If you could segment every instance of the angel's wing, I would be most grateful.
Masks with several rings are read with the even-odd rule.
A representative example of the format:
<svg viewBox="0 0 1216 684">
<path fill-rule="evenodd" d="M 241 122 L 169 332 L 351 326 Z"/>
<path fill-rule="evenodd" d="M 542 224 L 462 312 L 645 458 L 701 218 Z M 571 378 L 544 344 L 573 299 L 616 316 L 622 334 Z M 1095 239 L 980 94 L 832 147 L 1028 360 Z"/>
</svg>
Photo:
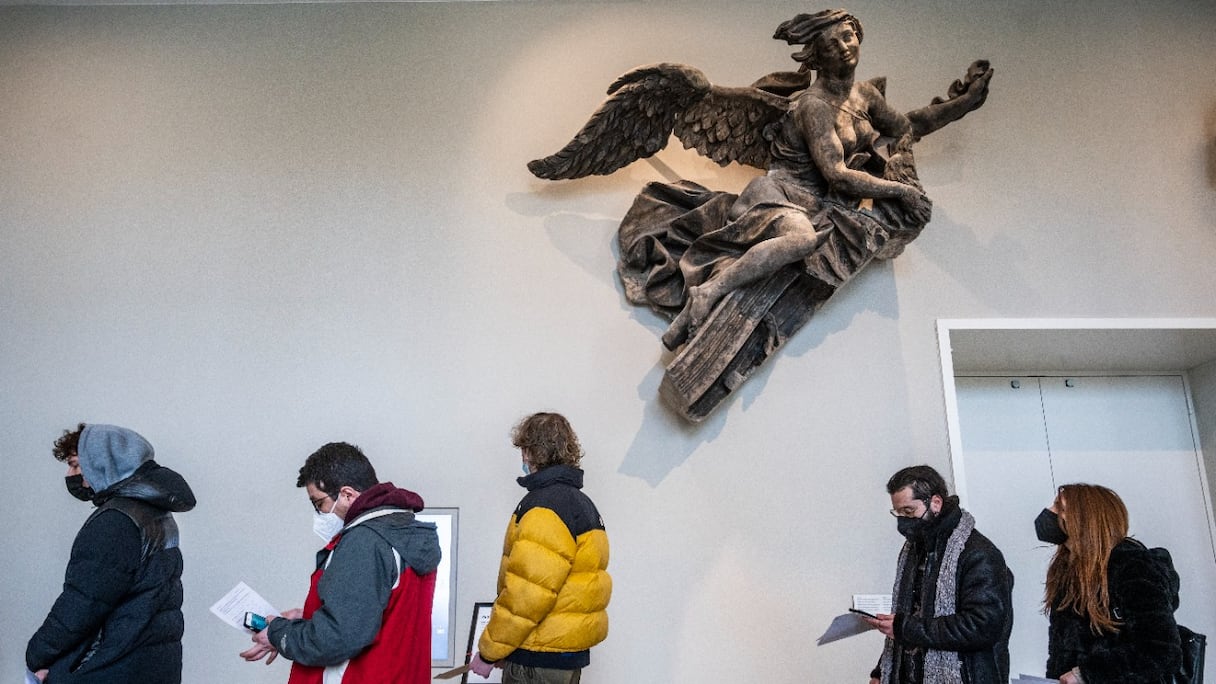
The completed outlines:
<svg viewBox="0 0 1216 684">
<path fill-rule="evenodd" d="M 649 157 L 665 147 L 673 131 L 685 145 L 724 165 L 732 160 L 766 169 L 769 151 L 763 131 L 767 125 L 780 119 L 789 103 L 785 98 L 751 88 L 724 88 L 712 86 L 700 70 L 681 64 L 662 63 L 633 69 L 616 80 L 608 90 L 609 96 L 574 138 L 556 154 L 529 162 L 528 169 L 538 177 L 555 180 L 609 174 L 638 159 Z"/>
<path fill-rule="evenodd" d="M 686 110 L 676 121 L 674 132 L 686 148 L 693 149 L 723 166 L 733 162 L 767 170 L 771 158 L 770 149 L 773 128 L 785 113 L 790 102 L 787 98 L 752 87 L 729 88 L 714 86 L 709 93 Z"/>
</svg>

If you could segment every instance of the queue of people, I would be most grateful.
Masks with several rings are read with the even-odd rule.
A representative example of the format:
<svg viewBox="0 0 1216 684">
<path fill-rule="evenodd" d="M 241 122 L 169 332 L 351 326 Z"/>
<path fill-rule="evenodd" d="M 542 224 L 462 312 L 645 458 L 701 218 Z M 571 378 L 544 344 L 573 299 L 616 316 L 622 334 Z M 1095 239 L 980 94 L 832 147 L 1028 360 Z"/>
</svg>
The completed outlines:
<svg viewBox="0 0 1216 684">
<path fill-rule="evenodd" d="M 27 680 L 56 684 L 181 684 L 182 560 L 173 514 L 192 510 L 196 499 L 182 476 L 155 462 L 153 447 L 138 433 L 118 426 L 83 423 L 54 442 L 53 456 L 68 465 L 65 486 L 74 497 L 97 506 L 74 540 L 62 592 L 26 648 Z M 288 684 L 423 684 L 430 680 L 430 612 L 441 551 L 434 525 L 415 518 L 425 505 L 419 494 L 378 480 L 373 465 L 357 446 L 339 442 L 324 445 L 305 460 L 297 480 L 315 510 L 314 530 L 323 542 L 303 607 L 271 616 L 240 657 L 269 664 L 281 655 L 292 661 Z M 612 582 L 608 573 L 609 545 L 604 523 L 593 501 L 583 493 L 582 448 L 569 422 L 558 413 L 536 413 L 520 421 L 511 436 L 520 451 L 523 475 L 516 480 L 527 492 L 508 521 L 495 604 L 468 667 L 484 678 L 500 666 L 504 684 L 578 684 L 593 647 L 606 639 Z M 1092 484 L 1068 484 L 1033 523 L 1038 539 L 1057 547 L 1045 580 L 1044 611 L 1049 617 L 1047 676 L 1066 684 L 1170 684 L 1181 665 L 1182 648 L 1173 614 L 1178 605 L 1178 577 L 1165 552 L 1128 537 L 1128 510 L 1115 492 Z M 1013 578 L 1001 552 L 977 527 L 935 469 L 922 465 L 901 469 L 886 482 L 898 531 L 906 540 L 898 556 L 891 613 L 862 618 L 886 637 L 870 684 L 995 684 L 1008 682 Z"/>
<path fill-rule="evenodd" d="M 181 475 L 154 462 L 152 445 L 135 431 L 116 426 L 83 423 L 54 442 L 53 455 L 69 467 L 64 482 L 70 494 L 97 507 L 77 534 L 68 563 L 63 591 L 26 648 L 27 680 L 51 684 L 181 684 L 183 623 L 182 555 L 172 513 L 190 511 L 196 498 Z M 431 610 L 441 552 L 435 525 L 416 519 L 425 502 L 419 494 L 379 480 L 369 459 L 357 446 L 337 441 L 323 446 L 306 459 L 297 479 L 314 510 L 314 531 L 323 541 L 303 607 L 272 615 L 252 636 L 253 645 L 239 655 L 248 661 L 272 663 L 279 655 L 292 661 L 288 684 L 424 684 L 431 679 Z M 501 666 L 505 684 L 576 684 L 590 660 L 590 649 L 606 638 L 612 582 L 607 572 L 609 545 L 603 521 L 591 499 L 582 493 L 581 446 L 569 422 L 558 413 L 536 413 L 521 420 L 511 435 L 520 451 L 525 475 L 516 481 L 528 491 L 510 519 L 499 578 L 498 599 L 471 668 L 482 673 Z"/>
<path fill-rule="evenodd" d="M 1104 487 L 1087 484 L 1061 485 L 1054 501 L 1033 521 L 1038 540 L 1057 547 L 1045 578 L 1044 609 L 1049 618 L 1047 676 L 1064 684 L 1172 684 L 1182 665 L 1181 639 L 1173 614 L 1178 605 L 1178 577 L 1164 549 L 1150 549 L 1128 535 L 1128 513 L 1118 494 Z M 976 521 L 947 491 L 944 478 L 928 465 L 900 469 L 887 483 L 898 531 L 907 539 L 899 555 L 892 597 L 893 613 L 862 618 L 886 637 L 880 661 L 870 674 L 870 684 L 1002 684 L 1009 681 L 1009 639 L 1013 623 L 1012 591 L 1014 579 L 999 549 L 976 529 Z"/>
</svg>

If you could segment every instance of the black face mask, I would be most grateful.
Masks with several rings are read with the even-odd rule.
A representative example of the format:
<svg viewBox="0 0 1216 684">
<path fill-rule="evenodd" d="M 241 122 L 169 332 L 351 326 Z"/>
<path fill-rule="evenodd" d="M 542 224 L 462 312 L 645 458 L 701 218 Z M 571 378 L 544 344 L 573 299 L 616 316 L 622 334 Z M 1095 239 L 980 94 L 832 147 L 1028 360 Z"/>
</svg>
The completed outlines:
<svg viewBox="0 0 1216 684">
<path fill-rule="evenodd" d="M 1057 514 L 1048 509 L 1044 509 L 1036 518 L 1034 523 L 1037 536 L 1039 540 L 1043 542 L 1057 545 L 1062 544 L 1067 540 L 1067 535 L 1062 529 L 1059 524 L 1059 519 Z"/>
<path fill-rule="evenodd" d="M 926 510 L 926 513 L 922 517 L 916 518 L 905 517 L 901 516 L 897 518 L 897 531 L 907 539 L 914 539 L 922 537 L 933 521 L 935 516 L 930 510 Z"/>
<path fill-rule="evenodd" d="M 65 476 L 65 485 L 69 493 L 75 498 L 82 501 L 91 501 L 95 493 L 93 489 L 84 485 L 82 475 L 78 474 L 76 475 Z"/>
</svg>

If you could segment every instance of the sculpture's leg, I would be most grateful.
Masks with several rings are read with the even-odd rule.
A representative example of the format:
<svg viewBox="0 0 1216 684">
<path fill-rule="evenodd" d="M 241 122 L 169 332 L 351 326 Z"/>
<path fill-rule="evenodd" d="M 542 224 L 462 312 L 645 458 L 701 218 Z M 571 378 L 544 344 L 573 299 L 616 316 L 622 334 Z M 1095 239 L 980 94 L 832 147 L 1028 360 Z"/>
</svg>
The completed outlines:
<svg viewBox="0 0 1216 684">
<path fill-rule="evenodd" d="M 816 306 L 829 297 L 836 289 L 809 276 L 797 265 L 789 265 L 765 279 L 745 286 L 723 299 L 706 320 L 702 328 L 669 364 L 660 388 L 660 393 L 669 407 L 690 421 L 700 422 L 810 318 Z"/>
<path fill-rule="evenodd" d="M 818 231 L 807 215 L 796 211 L 790 211 L 773 219 L 777 236 L 759 242 L 748 248 L 745 253 L 701 285 L 689 287 L 685 307 L 672 322 L 662 339 L 666 348 L 674 350 L 696 332 L 722 298 L 742 287 L 771 275 L 783 267 L 803 260 L 820 245 L 833 228 Z"/>
</svg>

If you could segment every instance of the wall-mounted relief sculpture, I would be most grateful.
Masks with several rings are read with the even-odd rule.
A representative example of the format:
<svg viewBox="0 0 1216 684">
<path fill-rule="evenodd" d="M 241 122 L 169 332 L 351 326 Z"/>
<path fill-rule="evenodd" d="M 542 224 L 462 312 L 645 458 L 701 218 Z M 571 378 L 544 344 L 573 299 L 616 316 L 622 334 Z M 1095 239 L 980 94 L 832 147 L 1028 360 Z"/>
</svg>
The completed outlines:
<svg viewBox="0 0 1216 684">
<path fill-rule="evenodd" d="M 773 37 L 804 48 L 792 56 L 802 65 L 798 71 L 769 74 L 748 87 L 713 86 L 700 71 L 687 65 L 666 63 L 636 68 L 620 77 L 608 90 L 609 96 L 572 141 L 554 155 L 528 163 L 537 177 L 556 180 L 606 174 L 664 149 L 671 135 L 723 166 L 735 162 L 767 170 L 737 194 L 713 191 L 692 182 L 650 183 L 643 189 L 620 224 L 618 272 L 630 303 L 647 306 L 672 320 L 661 341 L 677 353 L 667 367 L 660 391 L 668 406 L 691 421 L 701 421 L 811 317 L 816 308 L 874 259 L 891 259 L 919 234 L 930 218 L 931 204 L 918 181 L 912 153 L 914 142 L 983 105 L 993 73 L 986 61 L 973 62 L 963 78 L 951 84 L 946 98 L 903 114 L 885 100 L 885 79 L 854 81 L 863 29 L 856 18 L 840 9 L 799 15 L 780 25 Z"/>
</svg>

